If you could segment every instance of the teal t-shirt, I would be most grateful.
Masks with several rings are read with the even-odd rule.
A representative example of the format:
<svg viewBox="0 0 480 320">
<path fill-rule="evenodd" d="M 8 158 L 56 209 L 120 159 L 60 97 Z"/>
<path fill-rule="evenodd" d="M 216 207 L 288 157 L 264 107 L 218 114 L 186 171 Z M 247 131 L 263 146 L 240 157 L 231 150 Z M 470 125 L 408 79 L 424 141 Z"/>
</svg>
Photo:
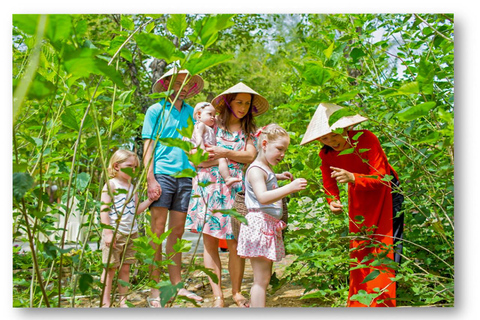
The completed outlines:
<svg viewBox="0 0 480 320">
<path fill-rule="evenodd" d="M 193 107 L 184 102 L 180 111 L 174 106 L 162 99 L 157 103 L 149 107 L 145 116 L 142 132 L 142 138 L 156 140 L 157 133 L 160 134 L 160 138 L 177 138 L 182 139 L 182 135 L 175 129 L 181 129 L 188 126 L 188 117 L 193 121 Z M 154 150 L 154 174 L 159 174 L 172 175 L 188 168 L 194 170 L 194 168 L 190 163 L 184 151 L 177 147 L 168 147 L 163 145 L 158 141 Z"/>
</svg>

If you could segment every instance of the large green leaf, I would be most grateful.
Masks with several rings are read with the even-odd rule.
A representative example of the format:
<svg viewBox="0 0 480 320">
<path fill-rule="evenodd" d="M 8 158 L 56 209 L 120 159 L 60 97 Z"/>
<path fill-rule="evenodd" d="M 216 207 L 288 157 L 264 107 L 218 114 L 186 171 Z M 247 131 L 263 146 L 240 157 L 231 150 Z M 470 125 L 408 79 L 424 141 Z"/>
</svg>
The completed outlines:
<svg viewBox="0 0 480 320">
<path fill-rule="evenodd" d="M 247 220 L 244 216 L 237 212 L 237 210 L 233 209 L 217 209 L 219 210 L 214 210 L 212 211 L 213 213 L 218 212 L 220 213 L 229 215 L 234 218 L 247 225 L 248 225 L 248 221 Z"/>
<path fill-rule="evenodd" d="M 87 273 L 82 273 L 79 278 L 79 288 L 83 295 L 84 294 L 85 294 L 90 287 L 91 287 L 94 281 L 93 276 Z"/>
<path fill-rule="evenodd" d="M 183 177 L 191 178 L 195 177 L 197 175 L 196 171 L 191 169 L 192 168 L 187 168 L 179 172 L 174 173 L 172 176 L 172 177 L 177 178 L 185 178 Z"/>
<path fill-rule="evenodd" d="M 186 18 L 186 14 L 171 14 L 167 21 L 167 28 L 171 33 L 175 35 L 179 38 L 182 38 L 188 25 L 187 26 Z"/>
<path fill-rule="evenodd" d="M 351 52 L 350 51 L 350 55 L 354 63 L 358 62 L 359 59 L 365 56 L 366 56 L 366 54 L 362 49 L 358 48 L 353 48 Z"/>
<path fill-rule="evenodd" d="M 169 63 L 177 59 L 180 59 L 184 57 L 184 54 L 176 48 L 174 44 L 169 40 L 164 37 L 157 35 L 148 33 L 142 33 L 135 36 L 135 39 L 137 43 L 139 48 L 145 53 L 158 59 L 163 59 Z"/>
<path fill-rule="evenodd" d="M 356 114 L 356 112 L 345 107 L 335 111 L 329 118 L 329 126 L 331 126 L 341 118 L 347 116 L 351 116 Z"/>
<path fill-rule="evenodd" d="M 174 285 L 170 283 L 163 285 L 159 287 L 161 303 L 161 306 L 164 307 L 169 300 L 174 297 L 177 292 L 178 289 L 179 291 L 182 287 L 183 289 L 184 283 L 182 282 L 177 283 L 179 284 Z"/>
<path fill-rule="evenodd" d="M 348 92 L 347 92 L 335 97 L 331 100 L 331 102 L 336 103 L 350 100 L 354 98 L 358 95 L 359 91 L 355 90 L 352 91 Z"/>
<path fill-rule="evenodd" d="M 77 188 L 81 191 L 83 191 L 88 185 L 90 181 L 90 176 L 89 174 L 85 172 L 82 172 L 78 174 L 76 178 L 76 182 Z"/>
<path fill-rule="evenodd" d="M 214 66 L 218 65 L 232 59 L 234 55 L 228 54 L 215 54 L 205 53 L 200 56 L 191 58 L 187 62 L 183 67 L 188 70 L 192 75 L 199 74 Z"/>
<path fill-rule="evenodd" d="M 38 74 L 37 74 L 32 82 L 28 92 L 28 97 L 32 99 L 41 99 L 46 97 L 53 93 L 55 89 L 55 87 L 53 83 L 47 80 L 42 76 Z"/>
<path fill-rule="evenodd" d="M 197 151 L 195 153 L 191 154 L 187 154 L 188 159 L 192 162 L 194 166 L 198 166 L 201 163 L 208 160 L 208 153 L 203 150 L 204 149 L 198 148 L 197 147 Z"/>
<path fill-rule="evenodd" d="M 119 86 L 124 87 L 122 77 L 118 71 L 116 71 L 114 66 L 108 66 L 106 61 L 101 60 L 95 57 L 100 52 L 97 50 L 89 48 L 81 48 L 74 51 L 67 51 L 64 56 L 65 61 L 64 64 L 67 71 L 73 75 L 79 77 L 89 77 L 92 73 L 94 74 L 106 76 L 112 80 Z"/>
<path fill-rule="evenodd" d="M 31 35 L 35 34 L 40 14 L 13 14 L 12 17 L 13 26 L 17 27 L 18 28 L 27 34 Z"/>
<path fill-rule="evenodd" d="M 134 21 L 133 21 L 131 16 L 129 15 L 123 15 L 121 16 L 121 20 L 120 22 L 123 28 L 127 30 L 134 30 L 135 28 L 135 26 Z"/>
<path fill-rule="evenodd" d="M 401 121 L 410 121 L 418 118 L 424 116 L 428 115 L 429 111 L 435 107 L 437 103 L 433 102 L 428 102 L 414 106 L 405 108 L 398 113 L 397 114 L 398 119 Z"/>
<path fill-rule="evenodd" d="M 404 85 L 399 88 L 397 93 L 401 95 L 404 95 L 415 94 L 419 93 L 419 86 L 417 82 L 411 82 Z"/>
<path fill-rule="evenodd" d="M 375 279 L 380 275 L 380 271 L 378 270 L 374 270 L 366 276 L 362 282 L 363 283 L 365 283 L 371 281 Z"/>
<path fill-rule="evenodd" d="M 196 23 L 194 27 L 195 32 L 189 38 L 193 41 L 202 44 L 206 48 L 212 45 L 218 38 L 218 32 L 234 25 L 234 22 L 230 19 L 235 15 L 229 14 L 221 14 L 217 15 L 207 15 L 201 20 Z"/>
<path fill-rule="evenodd" d="M 333 52 L 334 46 L 334 42 L 332 42 L 328 48 L 323 51 L 323 52 L 327 58 L 328 59 L 330 58 Z"/>
<path fill-rule="evenodd" d="M 13 174 L 13 197 L 18 201 L 20 201 L 23 197 L 27 191 L 33 187 L 34 181 L 30 174 L 25 172 L 16 172 L 14 173 Z"/>
<path fill-rule="evenodd" d="M 432 94 L 433 92 L 433 87 L 435 72 L 435 66 L 424 59 L 421 59 L 419 64 L 418 71 L 418 75 L 416 81 L 418 83 L 420 91 L 426 94 Z"/>
<path fill-rule="evenodd" d="M 189 252 L 192 246 L 192 242 L 188 240 L 179 238 L 175 244 L 173 246 L 173 250 L 178 253 L 179 252 Z"/>
<path fill-rule="evenodd" d="M 63 112 L 61 116 L 61 118 L 63 125 L 76 131 L 80 130 L 79 129 L 79 121 L 75 113 L 71 107 L 66 107 Z"/>
<path fill-rule="evenodd" d="M 193 145 L 189 141 L 185 141 L 179 138 L 160 138 L 159 141 L 162 145 L 169 147 L 177 147 L 181 149 L 186 152 L 188 152 L 193 149 Z"/>
<path fill-rule="evenodd" d="M 218 284 L 218 278 L 214 271 L 212 269 L 204 267 L 205 266 L 199 265 L 194 265 L 192 266 L 194 270 L 198 270 L 202 271 L 206 274 L 211 278 L 213 282 Z"/>
<path fill-rule="evenodd" d="M 52 44 L 58 49 L 62 49 L 59 44 L 60 43 L 70 38 L 73 29 L 72 24 L 72 15 L 66 14 L 55 14 L 51 15 L 48 15 L 48 22 L 46 32 L 46 37 L 51 40 Z"/>
<path fill-rule="evenodd" d="M 309 84 L 317 86 L 323 86 L 331 77 L 330 71 L 322 66 L 320 63 L 316 62 L 309 62 L 305 63 L 305 69 L 303 73 L 303 75 L 305 79 Z"/>
</svg>

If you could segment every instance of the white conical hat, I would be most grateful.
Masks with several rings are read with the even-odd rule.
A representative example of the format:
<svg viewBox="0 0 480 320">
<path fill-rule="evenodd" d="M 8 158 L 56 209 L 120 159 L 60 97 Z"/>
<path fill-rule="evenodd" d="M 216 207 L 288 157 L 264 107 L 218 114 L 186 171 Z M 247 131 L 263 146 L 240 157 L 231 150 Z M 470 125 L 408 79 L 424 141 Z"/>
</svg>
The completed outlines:
<svg viewBox="0 0 480 320">
<path fill-rule="evenodd" d="M 330 128 L 329 123 L 329 119 L 332 114 L 336 111 L 343 108 L 343 107 L 330 103 L 320 103 L 313 117 L 308 126 L 304 136 L 300 144 L 301 145 L 308 143 L 317 139 L 331 132 L 336 129 L 341 128 L 346 128 L 360 123 L 364 121 L 368 120 L 368 118 L 361 116 L 357 114 L 352 116 L 345 116 L 336 121 Z"/>
<path fill-rule="evenodd" d="M 268 102 L 266 99 L 249 87 L 241 82 L 228 89 L 213 99 L 211 103 L 220 114 L 226 105 L 224 97 L 228 94 L 237 93 L 248 93 L 254 95 L 253 101 L 252 112 L 253 116 L 257 116 L 264 113 L 268 110 L 269 106 Z"/>
<path fill-rule="evenodd" d="M 184 69 L 177 71 L 176 66 L 168 71 L 158 79 L 155 83 L 152 88 L 152 92 L 156 93 L 158 92 L 162 92 L 167 90 L 163 84 L 163 80 L 175 74 L 185 74 L 190 75 L 189 71 Z M 195 75 L 189 79 L 188 84 L 190 84 L 191 89 L 186 95 L 185 99 L 192 97 L 197 94 L 202 90 L 204 86 L 204 81 L 199 75 Z"/>
</svg>

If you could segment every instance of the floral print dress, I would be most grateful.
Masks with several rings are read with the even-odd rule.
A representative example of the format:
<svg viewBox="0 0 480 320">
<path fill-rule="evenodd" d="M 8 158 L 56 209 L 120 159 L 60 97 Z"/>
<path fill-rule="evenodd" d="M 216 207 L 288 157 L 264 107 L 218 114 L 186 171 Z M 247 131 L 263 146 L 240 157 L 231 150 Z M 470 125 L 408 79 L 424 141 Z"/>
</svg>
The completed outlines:
<svg viewBox="0 0 480 320">
<path fill-rule="evenodd" d="M 230 215 L 212 211 L 220 209 L 232 209 L 234 202 L 236 193 L 242 191 L 244 187 L 244 174 L 245 164 L 228 160 L 228 164 L 230 171 L 231 177 L 238 177 L 242 179 L 242 183 L 239 182 L 227 187 L 224 180 L 220 174 L 218 166 L 214 166 L 206 168 L 198 168 L 196 177 L 192 179 L 192 192 L 186 220 L 186 229 L 196 233 L 202 232 L 216 238 L 223 239 L 235 239 L 232 231 Z M 247 137 L 243 131 L 230 132 L 215 126 L 217 146 L 236 151 L 245 150 Z"/>
</svg>

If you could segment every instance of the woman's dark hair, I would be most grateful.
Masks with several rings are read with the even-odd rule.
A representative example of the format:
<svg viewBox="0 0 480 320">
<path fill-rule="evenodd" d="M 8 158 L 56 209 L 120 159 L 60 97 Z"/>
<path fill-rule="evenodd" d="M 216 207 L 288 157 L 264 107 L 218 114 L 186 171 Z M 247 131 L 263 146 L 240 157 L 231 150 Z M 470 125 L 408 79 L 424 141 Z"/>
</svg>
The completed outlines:
<svg viewBox="0 0 480 320">
<path fill-rule="evenodd" d="M 250 134 L 255 132 L 257 127 L 256 126 L 252 111 L 253 111 L 253 103 L 254 95 L 250 94 L 251 98 L 250 108 L 247 114 L 240 120 L 242 129 L 246 135 Z M 228 106 L 225 106 L 219 116 L 220 122 L 226 130 L 229 127 L 230 115 L 232 112 Z M 237 93 L 226 94 L 225 98 L 228 104 L 231 105 L 231 102 L 237 97 Z M 227 111 L 228 108 L 228 113 Z"/>
<path fill-rule="evenodd" d="M 322 147 L 322 151 L 323 149 L 325 154 L 326 154 L 331 151 L 333 151 L 333 148 L 329 146 L 325 145 Z"/>
</svg>

